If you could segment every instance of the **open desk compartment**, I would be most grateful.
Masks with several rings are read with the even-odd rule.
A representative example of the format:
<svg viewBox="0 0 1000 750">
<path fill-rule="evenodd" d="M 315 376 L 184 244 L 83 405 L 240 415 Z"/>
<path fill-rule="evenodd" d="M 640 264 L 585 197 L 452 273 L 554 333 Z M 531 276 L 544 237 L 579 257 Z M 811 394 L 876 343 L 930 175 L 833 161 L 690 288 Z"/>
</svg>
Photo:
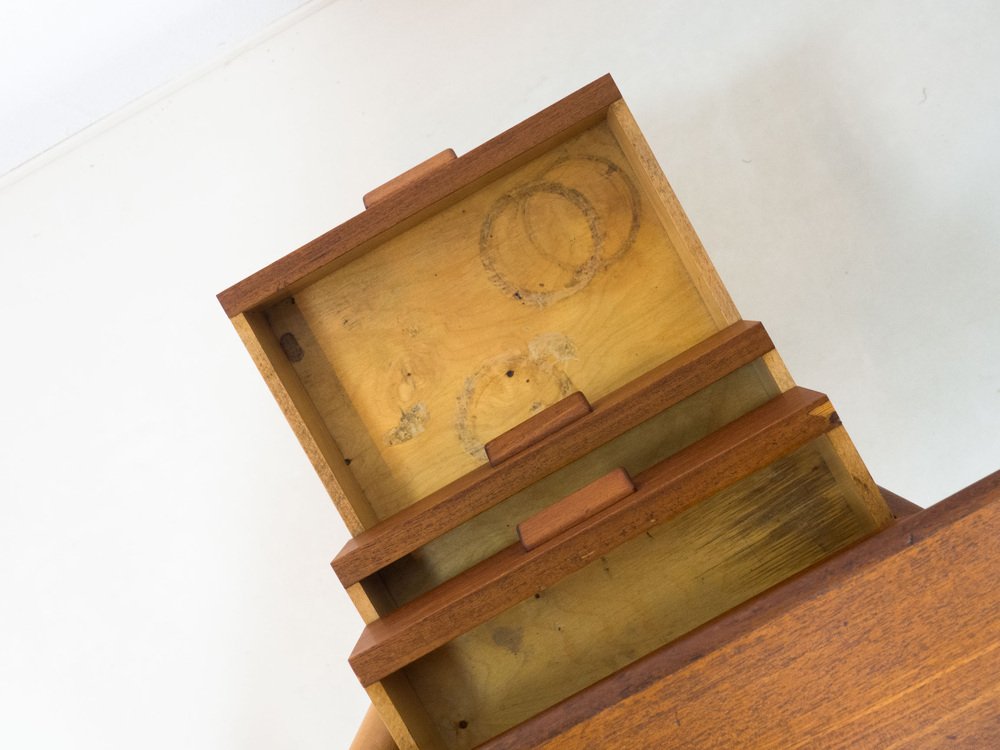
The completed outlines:
<svg viewBox="0 0 1000 750">
<path fill-rule="evenodd" d="M 578 391 L 598 411 L 607 402 L 637 382 L 713 341 L 752 329 L 738 314 L 610 77 L 606 76 L 458 159 L 441 156 L 368 197 L 368 210 L 219 295 L 221 300 L 355 538 L 338 557 L 337 571 L 370 629 L 450 584 L 518 541 L 517 525 L 618 466 L 637 476 L 796 388 L 769 341 L 699 380 L 666 407 L 609 439 L 598 439 L 517 473 L 518 454 L 492 468 L 483 446 Z M 489 739 L 888 522 L 891 516 L 842 427 L 830 423 L 829 429 L 560 579 L 431 649 L 366 686 L 400 747 L 468 748 Z"/>
</svg>

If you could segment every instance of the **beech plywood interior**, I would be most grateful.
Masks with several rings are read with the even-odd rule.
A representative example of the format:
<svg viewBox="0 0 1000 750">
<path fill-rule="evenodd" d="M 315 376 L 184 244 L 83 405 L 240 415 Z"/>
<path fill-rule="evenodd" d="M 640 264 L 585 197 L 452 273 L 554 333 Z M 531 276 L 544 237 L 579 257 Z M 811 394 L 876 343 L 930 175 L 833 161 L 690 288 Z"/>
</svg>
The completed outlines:
<svg viewBox="0 0 1000 750">
<path fill-rule="evenodd" d="M 871 518 L 858 513 L 850 491 L 837 483 L 820 450 L 825 436 L 718 494 L 678 518 L 632 540 L 553 586 L 444 646 L 403 670 L 439 735 L 442 748 L 469 748 L 498 734 L 694 628 L 877 528 Z"/>
<path fill-rule="evenodd" d="M 385 518 L 485 462 L 484 443 L 577 389 L 593 401 L 719 330 L 718 314 L 701 295 L 608 124 L 601 123 L 320 279 L 266 311 L 271 326 L 379 520 Z"/>
</svg>

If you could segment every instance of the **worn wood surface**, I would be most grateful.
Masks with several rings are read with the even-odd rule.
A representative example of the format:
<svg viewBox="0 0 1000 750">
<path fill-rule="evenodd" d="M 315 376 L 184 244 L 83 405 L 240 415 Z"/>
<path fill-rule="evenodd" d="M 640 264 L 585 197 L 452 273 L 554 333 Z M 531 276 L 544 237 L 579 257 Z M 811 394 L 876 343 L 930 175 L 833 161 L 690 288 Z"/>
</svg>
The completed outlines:
<svg viewBox="0 0 1000 750">
<path fill-rule="evenodd" d="M 559 431 L 512 456 L 499 467 L 483 465 L 347 542 L 332 564 L 342 584 L 350 585 L 373 573 L 540 479 L 590 452 L 756 358 L 772 347 L 770 340 L 760 323 L 741 321 L 706 339 L 595 402 L 591 412 L 568 424 Z"/>
<path fill-rule="evenodd" d="M 686 249 L 672 246 L 605 123 L 595 126 L 328 274 L 266 310 L 275 338 L 288 343 L 289 358 L 380 520 L 391 516 L 486 463 L 484 444 L 574 391 L 582 391 L 592 403 L 718 331 L 712 312 L 680 260 Z"/>
<path fill-rule="evenodd" d="M 635 491 L 635 486 L 626 470 L 619 467 L 553 504 L 517 525 L 517 533 L 523 548 L 530 551 L 607 508 L 631 494 Z"/>
<path fill-rule="evenodd" d="M 370 685 L 604 555 L 625 542 L 673 518 L 704 499 L 790 453 L 840 423 L 823 394 L 796 387 L 636 477 L 636 492 L 529 552 L 517 543 L 380 620 L 367 625 L 348 661 L 364 685 Z"/>
<path fill-rule="evenodd" d="M 485 745 L 484 750 L 635 747 L 741 748 L 991 748 L 1000 746 L 1000 524 L 1000 476 L 1000 471 L 928 509 L 912 515 L 847 551 L 790 580 Z"/>
<path fill-rule="evenodd" d="M 593 410 L 583 393 L 574 392 L 485 444 L 484 449 L 491 466 L 496 466 L 512 456 L 524 450 Z"/>
<path fill-rule="evenodd" d="M 363 202 L 366 209 L 371 207 L 375 204 L 392 196 L 402 189 L 414 185 L 420 181 L 429 177 L 435 172 L 457 158 L 453 149 L 446 149 L 433 156 L 364 195 Z"/>
<path fill-rule="evenodd" d="M 638 536 L 580 570 L 445 645 L 402 670 L 420 696 L 444 747 L 464 750 L 493 737 L 609 675 L 873 530 L 872 520 L 856 515 L 817 447 L 823 437 L 702 502 L 670 522 Z M 424 718 L 406 717 L 414 725 Z"/>
<path fill-rule="evenodd" d="M 219 294 L 218 299 L 226 313 L 231 317 L 280 299 L 316 279 L 317 275 L 367 249 L 374 240 L 382 240 L 393 233 L 402 231 L 440 207 L 449 197 L 466 189 L 473 189 L 482 181 L 544 151 L 560 139 L 603 119 L 610 104 L 620 99 L 620 93 L 610 75 L 605 75 L 505 132 L 449 163 L 428 178 L 399 190 L 390 201 L 383 201 L 282 258 Z"/>
<path fill-rule="evenodd" d="M 472 152 L 393 192 L 359 216 L 219 296 L 236 322 L 246 310 L 245 339 L 310 454 L 353 533 L 365 535 L 401 512 L 383 558 L 370 558 L 344 580 L 365 620 L 381 618 L 516 542 L 516 524 L 618 465 L 634 476 L 794 384 L 773 349 L 751 357 L 710 385 L 571 459 L 522 476 L 523 484 L 493 484 L 494 497 L 456 505 L 464 514 L 440 528 L 435 514 L 408 510 L 464 476 L 474 484 L 487 459 L 483 444 L 577 389 L 595 402 L 738 320 L 738 313 L 610 79 L 601 80 Z M 467 747 L 491 737 L 879 525 L 890 516 L 841 427 L 648 534 L 641 535 L 574 574 L 367 688 L 400 748 Z M 628 633 L 609 629 L 608 622 L 627 622 Z M 509 468 L 527 449 L 501 464 Z"/>
</svg>

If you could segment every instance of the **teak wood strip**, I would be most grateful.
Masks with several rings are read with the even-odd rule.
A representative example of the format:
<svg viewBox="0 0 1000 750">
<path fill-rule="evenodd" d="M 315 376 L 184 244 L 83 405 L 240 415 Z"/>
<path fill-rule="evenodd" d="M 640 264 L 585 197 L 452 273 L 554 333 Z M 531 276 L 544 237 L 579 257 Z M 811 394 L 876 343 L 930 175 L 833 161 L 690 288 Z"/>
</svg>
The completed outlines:
<svg viewBox="0 0 1000 750">
<path fill-rule="evenodd" d="M 775 461 L 840 423 L 824 395 L 797 386 L 638 475 L 635 493 L 529 552 L 514 544 L 381 619 L 367 625 L 348 661 L 365 686 L 384 678 L 483 622 L 543 589 L 632 538 L 676 516 L 711 495 Z"/>
<path fill-rule="evenodd" d="M 574 129 L 604 116 L 612 103 L 621 99 L 621 94 L 610 75 L 605 75 L 462 156 L 443 165 L 425 178 L 396 190 L 391 196 L 220 293 L 217 298 L 229 317 L 257 308 L 292 292 L 297 284 L 304 283 L 347 254 L 391 230 L 397 230 L 407 221 L 450 195 L 504 167 L 518 158 L 564 135 L 571 134 Z"/>
<path fill-rule="evenodd" d="M 457 158 L 454 150 L 449 148 L 433 156 L 364 195 L 363 200 L 366 209 L 378 202 L 387 198 L 399 190 L 427 177 L 439 168 Z"/>
<path fill-rule="evenodd" d="M 517 526 L 517 531 L 522 547 L 526 550 L 531 550 L 628 496 L 635 491 L 635 486 L 625 468 L 617 468 L 537 513 Z"/>
<path fill-rule="evenodd" d="M 592 411 L 592 407 L 584 395 L 578 390 L 485 444 L 484 449 L 491 465 L 495 466 Z"/>
<path fill-rule="evenodd" d="M 559 750 L 583 747 L 780 747 L 784 748 L 931 747 L 997 747 L 1000 731 L 1000 576 L 1000 471 L 954 495 L 909 517 L 772 589 L 481 746 L 481 750 Z"/>
<path fill-rule="evenodd" d="M 591 412 L 513 456 L 498 467 L 483 465 L 349 540 L 331 564 L 344 587 L 358 582 L 542 478 L 565 466 L 773 349 L 770 339 L 760 322 L 741 321 L 728 327 L 596 402 Z"/>
</svg>

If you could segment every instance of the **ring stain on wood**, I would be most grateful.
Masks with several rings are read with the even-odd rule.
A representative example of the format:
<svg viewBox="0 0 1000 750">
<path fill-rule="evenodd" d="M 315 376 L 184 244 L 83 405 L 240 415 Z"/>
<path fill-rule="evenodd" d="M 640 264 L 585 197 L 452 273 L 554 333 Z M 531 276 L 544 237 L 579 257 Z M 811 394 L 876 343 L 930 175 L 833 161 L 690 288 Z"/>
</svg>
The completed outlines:
<svg viewBox="0 0 1000 750">
<path fill-rule="evenodd" d="M 580 156 L 562 156 L 539 177 L 500 196 L 489 209 L 480 230 L 480 258 L 488 277 L 505 295 L 522 303 L 543 307 L 569 297 L 586 287 L 595 276 L 623 256 L 634 244 L 641 222 L 641 198 L 635 185 L 618 164 L 607 158 L 589 154 Z M 526 258 L 525 245 L 531 251 Z"/>
<path fill-rule="evenodd" d="M 516 423 L 576 390 L 571 379 L 563 369 L 561 364 L 576 357 L 576 348 L 566 335 L 546 332 L 528 342 L 526 353 L 502 354 L 480 366 L 475 372 L 466 378 L 457 397 L 455 424 L 456 435 L 463 448 L 471 456 L 482 457 L 485 443 L 507 430 L 504 424 L 517 416 Z"/>
</svg>

